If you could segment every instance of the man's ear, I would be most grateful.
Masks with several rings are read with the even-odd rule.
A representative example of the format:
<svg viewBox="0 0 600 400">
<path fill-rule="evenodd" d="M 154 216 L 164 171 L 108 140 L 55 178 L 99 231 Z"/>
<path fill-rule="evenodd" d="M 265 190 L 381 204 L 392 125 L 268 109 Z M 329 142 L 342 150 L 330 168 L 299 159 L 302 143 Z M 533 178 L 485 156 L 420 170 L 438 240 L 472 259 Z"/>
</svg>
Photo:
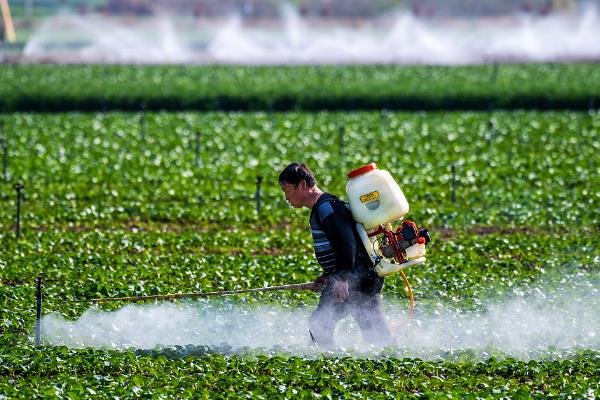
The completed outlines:
<svg viewBox="0 0 600 400">
<path fill-rule="evenodd" d="M 305 180 L 301 180 L 299 184 L 300 184 L 300 189 L 303 191 L 307 191 L 308 187 L 308 186 Z"/>
</svg>

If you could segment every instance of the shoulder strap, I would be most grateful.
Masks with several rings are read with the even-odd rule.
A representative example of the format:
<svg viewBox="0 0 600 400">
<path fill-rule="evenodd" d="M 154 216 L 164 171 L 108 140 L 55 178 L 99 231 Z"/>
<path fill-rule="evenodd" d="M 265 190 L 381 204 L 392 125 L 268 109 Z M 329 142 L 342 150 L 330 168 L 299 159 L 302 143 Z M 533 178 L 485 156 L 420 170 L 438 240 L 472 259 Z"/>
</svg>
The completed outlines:
<svg viewBox="0 0 600 400">
<path fill-rule="evenodd" d="M 319 213 L 319 209 L 323 203 L 336 201 L 340 201 L 337 197 L 331 194 L 327 193 L 326 193 L 320 197 L 315 204 L 312 211 L 315 215 L 319 222 L 321 223 L 323 222 L 321 218 Z"/>
</svg>

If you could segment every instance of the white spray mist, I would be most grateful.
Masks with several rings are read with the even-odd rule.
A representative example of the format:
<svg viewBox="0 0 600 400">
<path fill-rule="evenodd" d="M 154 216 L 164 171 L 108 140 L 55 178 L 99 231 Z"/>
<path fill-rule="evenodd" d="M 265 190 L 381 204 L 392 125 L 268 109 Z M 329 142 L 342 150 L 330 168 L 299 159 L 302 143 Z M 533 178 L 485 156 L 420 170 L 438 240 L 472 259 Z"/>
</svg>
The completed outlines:
<svg viewBox="0 0 600 400">
<path fill-rule="evenodd" d="M 270 306 L 245 306 L 228 301 L 203 300 L 189 303 L 166 303 L 142 305 L 128 305 L 116 311 L 106 312 L 99 309 L 88 310 L 76 321 L 67 321 L 57 312 L 43 317 L 44 339 L 46 343 L 74 347 L 130 348 L 149 349 L 159 346 L 192 345 L 220 346 L 225 345 L 237 350 L 244 347 L 270 349 L 276 347 L 300 354 L 315 353 L 319 351 L 310 341 L 307 321 L 312 308 L 293 310 Z M 498 304 L 489 304 L 484 312 L 466 312 L 437 308 L 406 323 L 406 305 L 387 302 L 386 313 L 404 355 L 425 358 L 436 358 L 439 354 L 469 349 L 480 351 L 494 349 L 516 358 L 527 359 L 532 351 L 544 352 L 551 348 L 570 350 L 581 348 L 600 350 L 600 288 L 591 282 L 580 282 L 575 288 L 545 293 L 537 287 L 525 295 L 510 298 Z M 361 352 L 375 349 L 362 341 L 359 328 L 350 317 L 341 321 L 336 331 L 336 341 L 341 348 Z"/>
<path fill-rule="evenodd" d="M 331 21 L 326 24 L 302 19 L 294 7 L 282 5 L 281 20 L 261 25 L 246 25 L 240 16 L 233 16 L 228 20 L 207 20 L 195 25 L 184 24 L 166 16 L 123 20 L 115 17 L 63 15 L 48 18 L 32 36 L 26 46 L 24 54 L 26 60 L 51 59 L 61 62 L 186 63 L 283 64 L 393 63 L 398 64 L 471 64 L 510 61 L 565 61 L 598 60 L 600 56 L 600 15 L 593 5 L 582 7 L 580 11 L 554 13 L 546 15 L 515 14 L 475 19 L 449 18 L 423 19 L 406 12 L 391 13 L 375 20 L 365 20 L 356 26 Z"/>
</svg>

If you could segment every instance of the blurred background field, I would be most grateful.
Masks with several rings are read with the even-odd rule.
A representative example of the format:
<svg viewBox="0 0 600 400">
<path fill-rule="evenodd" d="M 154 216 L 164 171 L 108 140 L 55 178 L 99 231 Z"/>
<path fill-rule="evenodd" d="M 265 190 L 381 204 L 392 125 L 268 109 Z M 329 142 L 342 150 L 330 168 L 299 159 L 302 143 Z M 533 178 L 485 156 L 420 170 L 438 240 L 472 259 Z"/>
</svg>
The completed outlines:
<svg viewBox="0 0 600 400">
<path fill-rule="evenodd" d="M 271 0 L 181 0 L 159 1 L 136 0 L 94 1 L 70 0 L 10 0 L 16 34 L 15 43 L 8 43 L 6 34 L 2 51 L 3 60 L 34 62 L 85 63 L 154 63 L 303 64 L 464 64 L 502 62 L 596 61 L 600 50 L 597 38 L 600 34 L 598 2 L 569 0 L 523 0 L 478 2 L 470 0 L 411 0 L 346 1 L 338 0 L 302 0 L 287 2 Z"/>
</svg>

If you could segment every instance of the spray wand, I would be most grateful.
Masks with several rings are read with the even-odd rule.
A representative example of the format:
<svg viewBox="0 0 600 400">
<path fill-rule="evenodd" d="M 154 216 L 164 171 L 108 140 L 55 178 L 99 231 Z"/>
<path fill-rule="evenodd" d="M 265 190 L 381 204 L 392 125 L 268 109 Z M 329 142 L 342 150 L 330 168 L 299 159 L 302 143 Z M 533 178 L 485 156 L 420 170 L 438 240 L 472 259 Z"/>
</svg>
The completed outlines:
<svg viewBox="0 0 600 400">
<path fill-rule="evenodd" d="M 81 300 L 77 300 L 67 301 L 67 303 L 75 303 L 90 302 L 95 303 L 117 301 L 133 302 L 151 300 L 171 300 L 185 298 L 198 298 L 216 296 L 263 292 L 291 290 L 315 290 L 316 288 L 314 282 L 306 282 L 308 283 L 291 284 L 276 286 L 226 291 L 204 292 L 181 293 L 177 294 L 155 295 L 139 296 L 117 297 L 109 297 Z"/>
</svg>

